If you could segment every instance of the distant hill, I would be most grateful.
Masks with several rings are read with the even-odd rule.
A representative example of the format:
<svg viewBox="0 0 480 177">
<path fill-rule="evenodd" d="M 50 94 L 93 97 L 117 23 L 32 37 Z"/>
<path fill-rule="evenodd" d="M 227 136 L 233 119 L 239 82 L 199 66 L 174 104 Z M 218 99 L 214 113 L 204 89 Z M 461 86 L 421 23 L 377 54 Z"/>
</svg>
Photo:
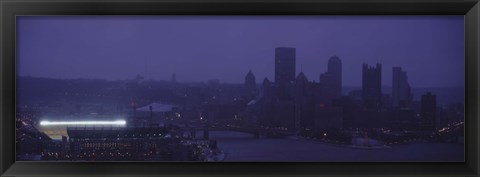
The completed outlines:
<svg viewBox="0 0 480 177">
<path fill-rule="evenodd" d="M 70 91 L 74 91 L 80 93 L 107 94 L 122 95 L 131 93 L 121 90 L 132 81 L 124 80 L 126 81 L 109 81 L 97 79 L 54 79 L 46 78 L 24 77 L 17 77 L 17 101 L 23 101 L 35 99 L 59 99 L 65 97 L 60 94 Z M 464 87 L 433 87 L 431 88 L 412 88 L 412 92 L 414 97 L 414 100 L 419 101 L 422 94 L 429 92 L 437 95 L 437 102 L 439 105 L 443 105 L 451 103 L 464 103 Z M 162 81 L 149 83 L 153 88 L 157 88 L 155 91 L 149 92 L 142 91 L 141 94 L 146 94 L 151 98 L 155 97 L 164 98 L 172 94 L 168 89 L 163 89 L 172 83 Z M 360 90 L 362 87 L 348 86 L 344 86 L 342 91 L 344 95 L 348 95 L 349 92 L 353 90 Z M 382 93 L 391 95 L 391 86 L 384 86 L 382 89 Z M 231 84 L 234 85 L 242 85 L 240 84 Z"/>
<path fill-rule="evenodd" d="M 414 98 L 414 100 L 419 100 L 421 99 L 421 95 L 427 93 L 425 92 L 430 92 L 433 94 L 437 95 L 437 100 L 438 104 L 443 105 L 451 103 L 464 103 L 465 95 L 464 87 L 438 87 L 434 88 L 413 88 L 412 91 Z"/>
<path fill-rule="evenodd" d="M 433 87 L 429 88 L 425 87 L 426 88 L 412 88 L 412 92 L 414 100 L 418 101 L 421 99 L 421 95 L 426 94 L 424 93 L 430 92 L 435 95 L 437 95 L 437 102 L 439 105 L 443 105 L 451 103 L 464 103 L 465 95 L 464 87 Z M 362 88 L 360 87 L 348 86 L 344 86 L 342 91 L 344 95 L 348 95 L 349 92 L 353 90 L 359 90 Z M 382 89 L 382 93 L 391 95 L 392 89 L 392 87 L 388 86 L 383 86 Z"/>
</svg>

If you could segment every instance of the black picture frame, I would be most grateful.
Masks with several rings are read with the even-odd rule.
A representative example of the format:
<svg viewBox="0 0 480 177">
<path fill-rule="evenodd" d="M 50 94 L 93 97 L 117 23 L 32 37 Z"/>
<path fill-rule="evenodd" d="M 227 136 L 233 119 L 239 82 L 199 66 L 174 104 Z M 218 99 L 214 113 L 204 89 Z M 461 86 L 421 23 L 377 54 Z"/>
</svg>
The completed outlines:
<svg viewBox="0 0 480 177">
<path fill-rule="evenodd" d="M 480 151 L 479 142 L 480 138 L 478 129 L 480 125 L 478 120 L 479 96 L 478 83 L 479 78 L 480 38 L 480 4 L 478 0 L 323 0 L 205 0 L 48 0 L 0 0 L 1 21 L 0 26 L 1 39 L 0 48 L 1 59 L 0 86 L 0 158 L 0 173 L 2 177 L 19 176 L 428 176 L 478 176 L 480 168 L 479 157 Z M 167 162 L 76 162 L 70 163 L 48 162 L 15 162 L 15 45 L 15 18 L 19 15 L 465 15 L 465 113 L 466 117 L 465 138 L 466 161 L 457 163 L 444 162 L 414 163 L 378 163 L 374 162 L 364 163 L 265 163 L 255 162 L 248 163 L 232 162 L 225 163 Z"/>
</svg>

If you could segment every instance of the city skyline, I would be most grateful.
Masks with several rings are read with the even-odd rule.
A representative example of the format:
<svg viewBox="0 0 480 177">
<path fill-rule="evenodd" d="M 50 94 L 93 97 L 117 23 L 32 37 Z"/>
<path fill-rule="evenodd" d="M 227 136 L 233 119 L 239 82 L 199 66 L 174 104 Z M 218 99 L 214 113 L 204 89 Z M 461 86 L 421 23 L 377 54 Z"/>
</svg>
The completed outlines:
<svg viewBox="0 0 480 177">
<path fill-rule="evenodd" d="M 382 86 L 389 86 L 392 82 L 391 67 L 400 67 L 409 74 L 409 82 L 412 87 L 464 86 L 463 35 L 463 17 L 448 16 L 442 17 L 419 16 L 415 17 L 340 17 L 336 16 L 296 17 L 183 17 L 170 16 L 164 17 L 19 17 L 17 38 L 19 47 L 17 51 L 18 65 L 18 75 L 25 76 L 60 78 L 97 78 L 111 80 L 133 79 L 137 73 L 153 80 L 169 80 L 174 72 L 178 82 L 201 82 L 216 78 L 225 83 L 242 83 L 246 74 L 251 70 L 255 76 L 258 84 L 266 77 L 274 82 L 274 47 L 291 47 L 296 49 L 296 60 L 295 77 L 302 71 L 308 80 L 319 82 L 320 74 L 327 72 L 327 60 L 333 56 L 338 56 L 343 63 L 342 86 L 361 86 L 361 67 L 363 63 L 371 65 L 382 64 Z M 151 34 L 153 29 L 159 29 L 155 36 Z M 391 28 L 402 26 L 403 30 Z M 159 28 L 169 25 L 170 29 Z M 386 35 L 395 35 L 384 39 Z M 161 37 L 167 40 L 157 41 Z M 142 31 L 150 34 L 141 35 Z M 377 34 L 379 29 L 383 34 Z M 451 32 L 458 30 L 462 32 Z"/>
<path fill-rule="evenodd" d="M 317 36 L 312 32 L 325 31 L 312 28 L 310 32 L 296 23 L 303 19 L 253 18 L 235 18 L 231 21 L 251 24 L 238 33 L 224 34 L 241 28 L 224 29 L 221 25 L 232 24 L 221 16 L 197 19 L 170 17 L 188 29 L 171 26 L 171 32 L 153 27 L 167 20 L 151 19 L 152 30 L 158 29 L 158 33 L 147 33 L 149 37 L 128 30 L 122 35 L 115 33 L 126 29 L 105 29 L 117 25 L 94 26 L 90 18 L 80 30 L 76 31 L 67 26 L 55 26 L 34 28 L 38 33 L 26 33 L 25 23 L 20 24 L 18 60 L 16 87 L 16 160 L 22 161 L 286 161 L 462 161 L 464 149 L 464 89 L 463 62 L 457 59 L 463 52 L 451 46 L 458 44 L 453 40 L 424 40 L 430 31 L 417 32 L 423 36 L 409 35 L 406 43 L 399 37 L 404 31 L 395 33 L 391 39 L 371 38 L 363 46 L 349 47 L 347 43 L 333 43 L 327 46 L 319 45 L 315 47 L 323 50 L 329 47 L 345 51 L 328 56 L 328 60 L 314 59 L 306 61 L 305 57 L 322 56 L 318 53 L 304 54 L 317 49 L 310 48 L 318 39 L 306 40 L 306 44 L 296 43 L 297 39 Z M 270 24 L 268 32 L 276 35 L 252 37 L 263 24 L 250 25 L 258 20 L 267 23 L 278 23 L 289 31 Z M 350 58 L 362 58 L 361 52 L 371 55 L 385 54 L 389 60 L 375 61 Z M 336 37 L 330 42 L 346 40 L 357 43 L 363 39 L 331 34 Z M 443 85 L 459 87 L 415 88 L 420 80 L 426 86 Z M 105 30 L 102 36 L 91 38 L 99 29 Z M 113 20 L 108 17 L 97 19 L 99 23 Z M 321 21 L 311 17 L 305 19 L 308 23 Z M 286 45 L 266 42 L 291 41 Z M 207 24 L 190 26 L 199 20 Z M 361 81 L 361 87 L 347 87 Z M 145 44 L 150 40 L 158 40 L 156 44 Z M 54 77 L 72 78 L 87 77 L 83 79 L 63 79 Z M 179 32 L 186 36 L 168 36 Z M 64 25 L 70 23 L 53 17 Z M 440 51 L 439 45 L 451 47 Z M 34 77 L 21 77 L 29 72 Z M 390 84 L 391 88 L 386 91 L 384 86 Z M 117 77 L 122 81 L 108 81 Z M 409 59 L 396 60 L 393 56 Z M 270 51 L 252 51 L 265 48 Z M 133 25 L 134 29 L 146 27 Z M 246 45 L 248 40 L 257 42 Z M 163 40 L 158 36 L 171 37 Z M 124 18 L 114 20 L 126 22 Z M 398 47 L 399 43 L 409 47 Z M 322 61 L 314 65 L 308 63 Z M 223 84 L 233 82 L 239 84 Z"/>
</svg>

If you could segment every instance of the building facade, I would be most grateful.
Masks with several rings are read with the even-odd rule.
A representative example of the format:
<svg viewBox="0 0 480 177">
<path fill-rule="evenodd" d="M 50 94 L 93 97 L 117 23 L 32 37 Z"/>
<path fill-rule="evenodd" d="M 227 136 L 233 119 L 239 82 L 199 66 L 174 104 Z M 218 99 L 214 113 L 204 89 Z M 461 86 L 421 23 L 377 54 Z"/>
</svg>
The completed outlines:
<svg viewBox="0 0 480 177">
<path fill-rule="evenodd" d="M 437 118 L 436 114 L 437 108 L 436 96 L 429 92 L 427 92 L 427 93 L 421 96 L 421 115 L 423 119 L 424 125 L 425 125 L 432 128 L 436 127 L 437 122 L 436 118 Z"/>
<path fill-rule="evenodd" d="M 296 49 L 294 48 L 282 47 L 277 47 L 279 48 L 275 48 L 275 83 L 280 84 L 292 83 L 295 79 L 295 70 L 296 64 L 295 66 L 296 56 Z"/>
<path fill-rule="evenodd" d="M 405 71 L 404 70 L 403 72 L 401 67 L 393 67 L 392 70 L 392 106 L 395 107 L 409 107 L 411 103 L 412 99 L 411 89 L 409 84 L 407 75 Z"/>
<path fill-rule="evenodd" d="M 253 99 L 257 94 L 257 89 L 255 77 L 251 70 L 249 70 L 249 71 L 245 77 L 244 87 L 245 93 L 248 98 L 249 99 Z"/>
<path fill-rule="evenodd" d="M 377 63 L 375 67 L 368 66 L 367 64 L 363 64 L 362 77 L 362 96 L 364 103 L 365 107 L 369 109 L 377 109 L 381 107 L 382 106 L 381 99 L 382 101 L 381 84 L 381 75 L 382 65 Z"/>
<path fill-rule="evenodd" d="M 331 104 L 334 99 L 337 99 L 341 97 L 342 89 L 342 65 L 341 60 L 337 57 L 339 56 L 333 56 L 329 59 L 328 64 L 328 70 L 327 72 L 320 75 L 320 83 L 322 86 L 322 96 L 325 100 L 323 101 L 328 104 Z"/>
</svg>

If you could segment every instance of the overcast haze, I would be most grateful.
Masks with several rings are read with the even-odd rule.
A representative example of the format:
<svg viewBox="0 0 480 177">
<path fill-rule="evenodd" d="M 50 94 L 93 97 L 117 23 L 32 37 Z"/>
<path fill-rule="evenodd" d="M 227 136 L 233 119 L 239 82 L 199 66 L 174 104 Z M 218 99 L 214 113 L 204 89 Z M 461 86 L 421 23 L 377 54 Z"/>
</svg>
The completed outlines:
<svg viewBox="0 0 480 177">
<path fill-rule="evenodd" d="M 399 66 L 406 70 L 411 87 L 464 86 L 464 20 L 462 16 L 230 16 L 36 16 L 19 16 L 17 20 L 17 71 L 19 76 L 28 76 L 58 78 L 97 78 L 111 80 L 133 79 L 137 73 L 153 80 L 170 80 L 172 73 L 176 73 L 178 82 L 204 81 L 219 78 L 221 82 L 242 83 L 249 69 L 255 74 L 258 84 L 266 77 L 274 81 L 274 47 L 296 47 L 296 55 L 297 73 L 303 71 L 309 80 L 314 80 L 318 82 L 320 74 L 326 71 L 328 58 L 336 54 L 343 62 L 343 86 L 360 86 L 362 63 L 373 65 L 378 62 L 382 64 L 382 85 L 391 86 L 392 66 Z"/>
</svg>

